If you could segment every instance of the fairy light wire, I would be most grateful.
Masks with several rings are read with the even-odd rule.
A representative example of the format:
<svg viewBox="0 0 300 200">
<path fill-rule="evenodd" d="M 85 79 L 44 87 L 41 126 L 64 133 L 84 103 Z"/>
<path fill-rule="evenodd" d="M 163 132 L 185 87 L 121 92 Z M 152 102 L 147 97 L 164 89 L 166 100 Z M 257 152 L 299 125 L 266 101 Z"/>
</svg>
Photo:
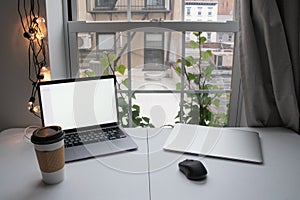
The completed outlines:
<svg viewBox="0 0 300 200">
<path fill-rule="evenodd" d="M 41 71 L 44 71 L 43 67 L 47 67 L 46 45 L 44 41 L 45 36 L 39 24 L 40 23 L 44 23 L 44 19 L 40 19 L 40 5 L 39 0 L 18 0 L 18 12 L 23 30 L 23 35 L 28 41 L 28 78 L 32 85 L 32 89 L 30 99 L 28 103 L 28 107 L 29 111 L 33 113 L 36 116 L 40 117 L 36 112 L 35 100 L 36 98 L 38 83 L 43 80 L 45 76 Z"/>
</svg>

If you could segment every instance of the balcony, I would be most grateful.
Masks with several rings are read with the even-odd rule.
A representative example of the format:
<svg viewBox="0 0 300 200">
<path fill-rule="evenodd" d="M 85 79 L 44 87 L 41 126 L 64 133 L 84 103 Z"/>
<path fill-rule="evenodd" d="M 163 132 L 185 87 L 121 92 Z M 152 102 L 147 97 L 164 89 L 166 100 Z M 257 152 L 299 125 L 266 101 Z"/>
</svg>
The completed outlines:
<svg viewBox="0 0 300 200">
<path fill-rule="evenodd" d="M 93 13 L 122 13 L 127 12 L 128 8 L 127 0 L 87 0 L 88 6 L 88 12 Z M 170 5 L 170 0 L 131 0 L 131 12 L 169 12 L 170 8 L 169 3 Z"/>
</svg>

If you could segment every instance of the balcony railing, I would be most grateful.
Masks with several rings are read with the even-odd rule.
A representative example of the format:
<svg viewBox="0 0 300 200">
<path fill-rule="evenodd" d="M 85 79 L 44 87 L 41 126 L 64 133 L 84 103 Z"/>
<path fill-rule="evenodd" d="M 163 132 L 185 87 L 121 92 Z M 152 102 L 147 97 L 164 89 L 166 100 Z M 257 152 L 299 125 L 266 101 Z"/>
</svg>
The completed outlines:
<svg viewBox="0 0 300 200">
<path fill-rule="evenodd" d="M 88 6 L 88 12 L 94 13 L 97 12 L 127 12 L 128 8 L 127 0 L 87 0 Z M 169 8 L 170 0 L 130 0 L 131 6 L 131 11 L 134 12 L 168 12 Z"/>
</svg>

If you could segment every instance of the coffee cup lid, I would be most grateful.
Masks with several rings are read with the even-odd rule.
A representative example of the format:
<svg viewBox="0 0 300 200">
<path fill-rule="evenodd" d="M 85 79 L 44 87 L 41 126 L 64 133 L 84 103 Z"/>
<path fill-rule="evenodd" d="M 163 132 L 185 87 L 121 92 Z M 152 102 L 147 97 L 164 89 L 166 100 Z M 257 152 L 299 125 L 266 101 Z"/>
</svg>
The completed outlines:
<svg viewBox="0 0 300 200">
<path fill-rule="evenodd" d="M 51 144 L 59 141 L 63 139 L 64 137 L 64 133 L 61 128 L 60 126 L 48 126 L 46 127 L 40 128 L 34 131 L 31 137 L 31 142 L 35 144 Z"/>
</svg>

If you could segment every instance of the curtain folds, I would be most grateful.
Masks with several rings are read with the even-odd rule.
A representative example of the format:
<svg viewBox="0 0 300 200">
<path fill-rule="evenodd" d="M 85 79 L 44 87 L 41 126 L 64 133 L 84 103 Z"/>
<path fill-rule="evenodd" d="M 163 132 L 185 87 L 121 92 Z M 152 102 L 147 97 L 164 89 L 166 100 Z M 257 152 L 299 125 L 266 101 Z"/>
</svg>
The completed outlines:
<svg viewBox="0 0 300 200">
<path fill-rule="evenodd" d="M 247 123 L 250 126 L 262 126 L 266 127 L 275 126 L 281 126 L 289 128 L 299 133 L 300 82 L 300 14 L 300 0 L 242 0 L 240 3 L 240 47 L 240 60 L 242 84 L 243 88 Z"/>
</svg>

